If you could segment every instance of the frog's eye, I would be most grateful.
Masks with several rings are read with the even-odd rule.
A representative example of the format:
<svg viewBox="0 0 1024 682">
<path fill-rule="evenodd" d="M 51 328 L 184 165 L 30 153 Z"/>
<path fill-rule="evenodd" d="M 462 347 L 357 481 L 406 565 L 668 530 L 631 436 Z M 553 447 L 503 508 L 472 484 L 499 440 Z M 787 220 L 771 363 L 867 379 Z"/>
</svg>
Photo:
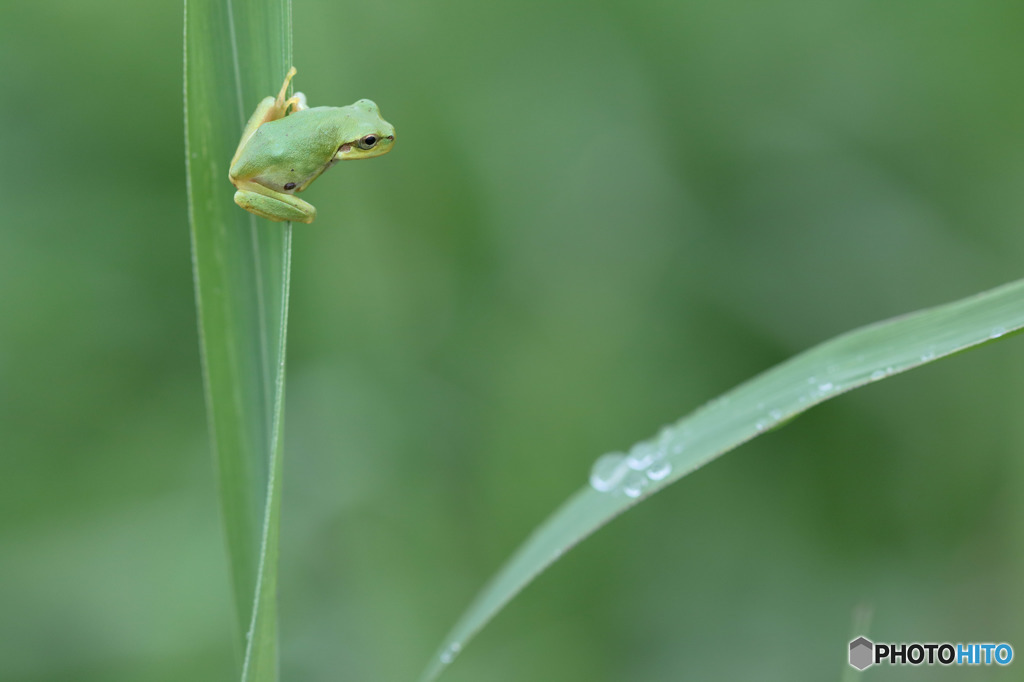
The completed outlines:
<svg viewBox="0 0 1024 682">
<path fill-rule="evenodd" d="M 374 134 L 370 134 L 363 137 L 358 141 L 358 145 L 361 149 L 366 150 L 372 149 L 376 145 L 379 140 L 378 136 Z"/>
</svg>

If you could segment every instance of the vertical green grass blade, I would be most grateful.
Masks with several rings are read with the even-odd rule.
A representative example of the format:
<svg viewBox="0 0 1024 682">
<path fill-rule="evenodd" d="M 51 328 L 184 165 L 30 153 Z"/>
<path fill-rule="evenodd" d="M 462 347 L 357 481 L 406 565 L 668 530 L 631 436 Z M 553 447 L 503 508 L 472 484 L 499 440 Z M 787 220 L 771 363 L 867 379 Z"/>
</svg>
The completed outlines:
<svg viewBox="0 0 1024 682">
<path fill-rule="evenodd" d="M 228 165 L 246 119 L 261 98 L 277 91 L 291 62 L 290 3 L 284 0 L 185 0 L 185 111 L 186 157 L 194 275 L 209 422 L 212 435 L 232 579 L 240 648 L 244 650 L 243 680 L 277 680 L 276 576 L 282 435 L 283 387 L 291 234 L 291 226 L 260 220 L 233 205 L 233 188 L 227 179 Z"/>
</svg>

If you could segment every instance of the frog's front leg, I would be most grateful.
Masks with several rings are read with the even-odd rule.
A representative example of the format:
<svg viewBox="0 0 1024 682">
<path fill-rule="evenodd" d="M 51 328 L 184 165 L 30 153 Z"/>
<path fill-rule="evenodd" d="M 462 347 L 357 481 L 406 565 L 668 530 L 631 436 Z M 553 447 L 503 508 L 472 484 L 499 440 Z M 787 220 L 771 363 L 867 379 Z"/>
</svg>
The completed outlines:
<svg viewBox="0 0 1024 682">
<path fill-rule="evenodd" d="M 238 189 L 234 196 L 235 203 L 246 210 L 273 221 L 289 221 L 307 223 L 312 223 L 316 216 L 316 210 L 314 206 L 290 194 L 276 191 L 254 182 L 248 181 L 239 181 L 237 185 Z"/>
</svg>

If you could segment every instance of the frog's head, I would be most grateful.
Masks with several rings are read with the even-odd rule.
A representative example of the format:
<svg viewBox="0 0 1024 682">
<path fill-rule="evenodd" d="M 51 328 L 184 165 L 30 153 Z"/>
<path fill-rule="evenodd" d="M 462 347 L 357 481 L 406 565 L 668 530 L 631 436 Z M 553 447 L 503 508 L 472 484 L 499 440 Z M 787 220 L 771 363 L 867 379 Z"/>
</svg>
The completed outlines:
<svg viewBox="0 0 1024 682">
<path fill-rule="evenodd" d="M 395 128 L 383 119 L 376 104 L 372 100 L 363 99 L 348 107 L 345 140 L 341 143 L 335 156 L 335 160 L 350 160 L 377 157 L 391 150 L 395 137 Z"/>
</svg>

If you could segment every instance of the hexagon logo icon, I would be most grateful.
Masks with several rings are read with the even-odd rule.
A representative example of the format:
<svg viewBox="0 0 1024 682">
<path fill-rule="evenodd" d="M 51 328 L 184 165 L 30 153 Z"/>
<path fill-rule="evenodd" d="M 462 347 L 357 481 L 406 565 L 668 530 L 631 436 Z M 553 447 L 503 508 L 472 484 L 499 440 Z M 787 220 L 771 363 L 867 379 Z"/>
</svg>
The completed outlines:
<svg viewBox="0 0 1024 682">
<path fill-rule="evenodd" d="M 849 643 L 849 664 L 858 670 L 862 671 L 873 664 L 873 642 L 864 637 L 859 637 Z"/>
</svg>

